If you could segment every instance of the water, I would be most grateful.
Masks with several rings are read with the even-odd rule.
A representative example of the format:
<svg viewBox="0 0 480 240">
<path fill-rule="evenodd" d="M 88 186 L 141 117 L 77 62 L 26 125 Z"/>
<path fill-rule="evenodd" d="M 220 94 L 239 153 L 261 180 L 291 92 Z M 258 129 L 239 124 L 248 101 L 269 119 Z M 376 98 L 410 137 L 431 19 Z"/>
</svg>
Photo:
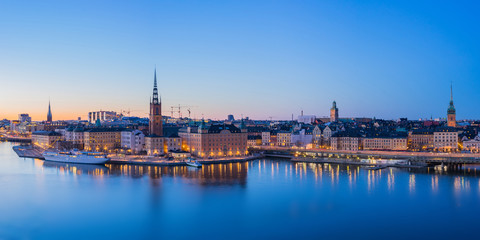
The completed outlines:
<svg viewBox="0 0 480 240">
<path fill-rule="evenodd" d="M 387 239 L 458 239 L 475 238 L 480 210 L 480 174 L 475 167 L 455 172 L 394 169 L 371 171 L 351 166 L 293 163 L 280 160 L 259 160 L 247 163 L 222 164 L 205 166 L 199 170 L 188 167 L 149 167 L 118 165 L 108 165 L 102 167 L 48 163 L 40 160 L 18 158 L 12 150 L 10 143 L 0 143 L 0 239 L 202 239 Z"/>
</svg>

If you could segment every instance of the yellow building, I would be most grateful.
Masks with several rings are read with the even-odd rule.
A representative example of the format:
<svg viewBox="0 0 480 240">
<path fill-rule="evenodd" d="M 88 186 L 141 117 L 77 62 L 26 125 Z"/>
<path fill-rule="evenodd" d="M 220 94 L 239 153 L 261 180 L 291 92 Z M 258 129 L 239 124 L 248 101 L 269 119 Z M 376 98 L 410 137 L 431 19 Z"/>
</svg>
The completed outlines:
<svg viewBox="0 0 480 240">
<path fill-rule="evenodd" d="M 243 128 L 241 129 L 232 124 L 215 124 L 207 127 L 204 123 L 199 127 L 189 127 L 179 132 L 179 136 L 182 138 L 183 144 L 183 150 L 190 152 L 195 155 L 201 157 L 213 157 L 236 156 L 243 156 L 248 154 L 247 147 L 247 130 Z"/>
<path fill-rule="evenodd" d="M 84 149 L 88 151 L 96 151 L 109 152 L 113 150 L 121 147 L 121 132 L 125 129 L 115 128 L 93 128 L 95 129 L 86 130 L 84 133 Z"/>
<path fill-rule="evenodd" d="M 53 148 L 55 147 L 55 143 L 61 140 L 63 136 L 59 133 L 52 131 L 37 131 L 32 133 L 31 138 L 32 136 L 32 143 L 33 145 L 44 149 Z"/>
</svg>

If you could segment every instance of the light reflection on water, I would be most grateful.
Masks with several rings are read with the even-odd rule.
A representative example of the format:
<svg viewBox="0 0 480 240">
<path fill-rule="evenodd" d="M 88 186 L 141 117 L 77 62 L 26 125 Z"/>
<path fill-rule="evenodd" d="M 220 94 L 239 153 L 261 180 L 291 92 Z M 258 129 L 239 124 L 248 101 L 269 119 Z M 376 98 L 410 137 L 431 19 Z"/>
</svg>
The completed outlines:
<svg viewBox="0 0 480 240">
<path fill-rule="evenodd" d="M 368 170 L 361 167 L 330 164 L 296 163 L 274 159 L 263 159 L 250 162 L 206 165 L 199 169 L 184 166 L 168 167 L 106 164 L 101 166 L 55 163 L 15 157 L 9 143 L 0 143 L 0 239 L 64 239 L 66 235 L 75 232 L 69 239 L 103 238 L 130 239 L 188 239 L 206 236 L 211 239 L 308 238 L 344 239 L 361 238 L 377 239 L 434 238 L 466 238 L 471 236 L 468 231 L 428 231 L 442 225 L 448 225 L 452 229 L 467 229 L 476 227 L 480 206 L 480 183 L 476 165 L 458 171 L 449 171 L 441 167 L 433 169 L 396 169 Z M 406 230 L 398 231 L 399 227 Z"/>
</svg>

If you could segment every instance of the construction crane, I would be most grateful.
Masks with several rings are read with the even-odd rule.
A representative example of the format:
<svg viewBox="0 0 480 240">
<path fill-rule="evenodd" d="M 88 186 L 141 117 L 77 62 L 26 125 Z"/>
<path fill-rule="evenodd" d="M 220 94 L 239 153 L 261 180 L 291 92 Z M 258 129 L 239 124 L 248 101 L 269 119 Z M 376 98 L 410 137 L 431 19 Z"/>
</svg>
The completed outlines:
<svg viewBox="0 0 480 240">
<path fill-rule="evenodd" d="M 131 112 L 139 112 L 144 110 L 133 110 L 127 109 L 129 110 L 121 110 L 121 113 L 122 115 L 130 117 Z"/>
<path fill-rule="evenodd" d="M 190 118 L 191 114 L 191 108 L 195 108 L 199 106 L 184 105 L 180 105 L 180 104 L 177 106 L 171 106 L 171 115 L 172 119 L 174 117 L 174 113 L 177 112 L 178 114 L 178 118 L 182 118 L 182 108 L 187 108 L 188 114 L 188 118 Z"/>
</svg>

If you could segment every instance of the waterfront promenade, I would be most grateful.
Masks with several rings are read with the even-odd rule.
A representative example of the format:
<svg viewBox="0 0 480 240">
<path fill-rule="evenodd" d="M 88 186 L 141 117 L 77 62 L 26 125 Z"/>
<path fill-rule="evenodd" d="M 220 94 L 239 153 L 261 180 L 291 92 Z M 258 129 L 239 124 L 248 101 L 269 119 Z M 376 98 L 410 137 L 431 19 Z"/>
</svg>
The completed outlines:
<svg viewBox="0 0 480 240">
<path fill-rule="evenodd" d="M 309 149 L 291 148 L 264 146 L 259 146 L 251 148 L 251 152 L 262 152 L 267 156 L 291 158 L 296 157 L 326 158 L 333 159 L 375 159 L 379 160 L 383 159 L 388 160 L 406 160 L 412 163 L 441 164 L 480 164 L 480 153 L 451 153 L 429 152 L 392 151 L 347 151 L 339 150 L 317 149 Z"/>
</svg>

